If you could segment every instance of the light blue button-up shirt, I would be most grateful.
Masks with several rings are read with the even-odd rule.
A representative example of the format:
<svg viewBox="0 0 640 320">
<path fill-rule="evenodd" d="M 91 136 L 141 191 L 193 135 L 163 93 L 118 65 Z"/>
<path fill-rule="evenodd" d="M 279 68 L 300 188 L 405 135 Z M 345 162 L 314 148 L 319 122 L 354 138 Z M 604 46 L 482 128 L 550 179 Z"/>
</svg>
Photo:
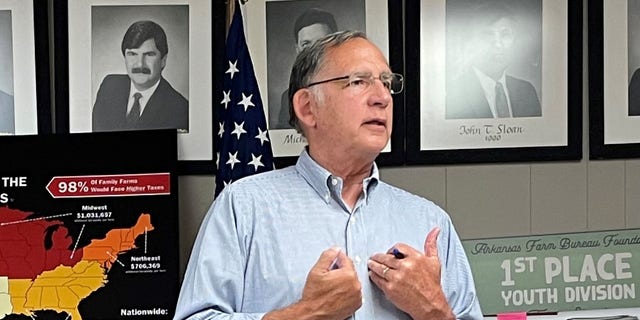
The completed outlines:
<svg viewBox="0 0 640 320">
<path fill-rule="evenodd" d="M 351 210 L 341 199 L 342 179 L 331 175 L 303 151 L 295 166 L 248 177 L 227 186 L 213 203 L 200 228 L 183 281 L 174 319 L 261 319 L 265 313 L 291 305 L 301 298 L 307 275 L 323 251 L 333 246 L 340 246 L 353 261 L 362 287 L 363 304 L 352 317 L 357 320 L 390 319 L 411 319 L 408 315 L 395 307 L 368 277 L 367 261 L 374 253 L 383 253 L 399 241 L 422 251 L 427 233 L 438 225 L 441 229 L 438 244 L 438 252 L 442 266 L 442 289 L 457 319 L 482 319 L 470 268 L 459 239 L 447 214 L 434 203 L 389 185 L 379 180 L 378 168 L 374 165 L 371 176 L 363 180 L 363 194 Z"/>
</svg>

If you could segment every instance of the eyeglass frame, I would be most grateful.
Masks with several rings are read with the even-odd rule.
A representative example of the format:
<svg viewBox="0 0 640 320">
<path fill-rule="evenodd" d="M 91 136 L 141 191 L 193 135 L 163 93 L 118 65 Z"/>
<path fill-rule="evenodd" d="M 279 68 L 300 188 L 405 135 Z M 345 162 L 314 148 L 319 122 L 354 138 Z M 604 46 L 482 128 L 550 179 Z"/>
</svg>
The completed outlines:
<svg viewBox="0 0 640 320">
<path fill-rule="evenodd" d="M 390 84 L 389 89 L 388 87 L 389 93 L 393 95 L 401 93 L 404 89 L 404 75 L 397 73 L 384 73 L 376 77 L 375 78 L 370 72 L 368 78 L 371 79 L 370 85 L 377 79 L 381 80 L 384 86 L 384 83 L 380 77 L 384 75 L 388 75 L 398 80 L 400 84 L 401 88 L 397 92 L 393 91 Z M 308 88 L 320 84 L 326 83 L 343 80 L 349 80 L 353 77 L 365 78 L 363 75 L 367 73 L 356 73 L 358 72 L 343 76 L 341 76 L 324 80 L 313 82 L 307 85 L 306 88 Z M 351 86 L 351 81 L 348 81 L 347 86 L 344 88 Z"/>
</svg>

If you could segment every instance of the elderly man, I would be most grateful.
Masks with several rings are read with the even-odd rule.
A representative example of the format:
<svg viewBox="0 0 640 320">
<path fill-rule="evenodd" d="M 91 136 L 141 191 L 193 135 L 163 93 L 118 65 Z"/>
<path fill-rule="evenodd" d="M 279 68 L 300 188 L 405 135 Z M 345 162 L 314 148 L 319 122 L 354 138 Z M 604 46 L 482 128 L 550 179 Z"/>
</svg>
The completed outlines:
<svg viewBox="0 0 640 320">
<path fill-rule="evenodd" d="M 482 319 L 469 265 L 459 239 L 447 214 L 433 203 L 380 181 L 375 159 L 390 139 L 392 127 L 392 95 L 403 89 L 403 76 L 392 72 L 382 52 L 361 33 L 348 31 L 332 34 L 317 41 L 298 55 L 291 74 L 290 88 L 295 125 L 308 139 L 308 147 L 301 153 L 297 165 L 241 179 L 226 187 L 214 202 L 203 223 L 196 240 L 180 293 L 175 319 L 389 319 Z"/>
<path fill-rule="evenodd" d="M 99 89 L 93 111 L 92 125 L 93 131 L 111 131 L 153 129 L 177 129 L 182 132 L 188 131 L 189 120 L 188 101 L 167 82 L 161 75 L 166 63 L 168 51 L 167 37 L 162 27 L 152 21 L 139 21 L 132 24 L 125 33 L 121 46 L 121 50 L 128 75 L 109 75 L 105 77 Z"/>
</svg>

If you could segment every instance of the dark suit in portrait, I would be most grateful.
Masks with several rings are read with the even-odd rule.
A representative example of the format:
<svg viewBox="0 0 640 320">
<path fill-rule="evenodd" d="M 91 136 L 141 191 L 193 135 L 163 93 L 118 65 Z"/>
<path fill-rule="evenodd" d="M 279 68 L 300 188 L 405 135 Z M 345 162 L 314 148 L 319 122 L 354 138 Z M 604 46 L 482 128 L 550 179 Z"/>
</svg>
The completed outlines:
<svg viewBox="0 0 640 320">
<path fill-rule="evenodd" d="M 640 116 L 640 69 L 636 69 L 631 79 L 629 86 L 629 105 L 628 116 Z"/>
<path fill-rule="evenodd" d="M 277 119 L 269 119 L 273 122 L 270 123 L 275 123 L 272 128 L 275 129 L 285 129 L 292 128 L 290 124 L 289 125 L 291 104 L 289 98 L 289 91 L 287 88 L 281 95 L 280 110 L 277 115 Z"/>
<path fill-rule="evenodd" d="M 473 71 L 468 71 L 466 75 L 455 81 L 447 87 L 446 104 L 446 119 L 465 119 L 488 118 L 494 118 L 483 88 Z M 506 75 L 505 78 L 507 95 L 510 103 L 512 117 L 537 117 L 541 116 L 541 109 L 538 97 L 534 87 L 530 82 Z"/>
<path fill-rule="evenodd" d="M 167 62 L 168 44 L 166 35 L 162 27 L 153 21 L 143 20 L 132 23 L 126 32 L 121 43 L 121 51 L 128 74 L 116 75 L 109 75 L 104 78 L 97 93 L 92 116 L 92 131 L 111 131 L 153 129 L 177 129 L 185 133 L 189 128 L 189 118 L 188 101 L 168 83 L 162 75 Z M 133 87 L 136 92 L 129 92 Z"/>
<path fill-rule="evenodd" d="M 160 78 L 159 85 L 149 99 L 137 123 L 131 127 L 127 125 L 127 106 L 130 95 L 131 80 L 128 75 L 108 75 L 103 81 L 99 89 L 93 111 L 93 131 L 110 131 L 152 129 L 163 129 L 172 128 L 188 130 L 188 101 L 169 84 L 164 78 Z"/>
<path fill-rule="evenodd" d="M 14 101 L 13 96 L 0 90 L 0 134 L 14 134 L 15 130 Z"/>
</svg>

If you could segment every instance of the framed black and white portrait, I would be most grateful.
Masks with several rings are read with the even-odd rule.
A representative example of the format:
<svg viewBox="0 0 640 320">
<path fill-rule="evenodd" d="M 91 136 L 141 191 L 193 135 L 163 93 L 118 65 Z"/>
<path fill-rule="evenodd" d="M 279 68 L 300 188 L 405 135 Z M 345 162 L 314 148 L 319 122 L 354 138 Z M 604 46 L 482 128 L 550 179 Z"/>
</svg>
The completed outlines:
<svg viewBox="0 0 640 320">
<path fill-rule="evenodd" d="M 330 1 L 311 1 L 274 1 L 266 2 L 266 25 L 267 64 L 268 112 L 269 116 L 268 123 L 270 129 L 291 129 L 288 97 L 289 75 L 297 53 L 319 38 L 339 30 L 366 30 L 365 5 L 365 0 L 355 0 L 330 3 Z M 340 20 L 340 25 L 336 22 Z"/>
<path fill-rule="evenodd" d="M 640 157 L 640 0 L 599 1 L 591 0 L 589 4 L 589 63 L 590 131 L 590 159 L 635 158 Z"/>
<path fill-rule="evenodd" d="M 68 0 L 55 3 L 57 27 L 66 28 L 62 35 L 56 34 L 56 52 L 63 52 L 60 65 L 68 64 L 68 78 L 61 83 L 68 83 L 68 92 L 58 94 L 55 100 L 64 106 L 69 106 L 56 115 L 62 120 L 58 126 L 58 131 L 81 132 L 176 129 L 178 137 L 178 159 L 183 163 L 206 166 L 213 170 L 212 113 L 212 6 L 210 1 L 171 1 L 167 0 L 153 1 L 137 0 L 124 3 L 120 1 L 91 1 Z"/>
<path fill-rule="evenodd" d="M 38 1 L 0 0 L 0 135 L 20 135 L 44 133 L 50 133 L 51 127 L 49 89 L 49 67 L 48 46 L 41 42 L 46 39 L 47 30 L 46 3 Z M 38 75 L 38 71 L 45 71 Z"/>
<path fill-rule="evenodd" d="M 369 39 L 379 46 L 390 62 L 391 69 L 395 72 L 402 73 L 403 66 L 402 31 L 402 10 L 400 2 L 381 0 L 374 1 L 354 0 L 252 0 L 245 4 L 245 20 L 247 28 L 247 39 L 264 106 L 276 163 L 280 166 L 292 163 L 306 145 L 306 140 L 290 124 L 290 104 L 288 96 L 289 77 L 293 63 L 298 52 L 315 40 L 325 35 L 342 30 L 357 30 L 364 31 Z M 403 95 L 396 95 L 394 99 L 394 133 L 389 143 L 377 161 L 382 164 L 397 164 L 402 161 L 403 149 Z"/>
<path fill-rule="evenodd" d="M 581 77 L 582 5 L 576 1 L 508 0 L 423 0 L 407 2 L 407 112 L 407 163 L 437 164 L 580 159 L 581 155 Z"/>
</svg>

